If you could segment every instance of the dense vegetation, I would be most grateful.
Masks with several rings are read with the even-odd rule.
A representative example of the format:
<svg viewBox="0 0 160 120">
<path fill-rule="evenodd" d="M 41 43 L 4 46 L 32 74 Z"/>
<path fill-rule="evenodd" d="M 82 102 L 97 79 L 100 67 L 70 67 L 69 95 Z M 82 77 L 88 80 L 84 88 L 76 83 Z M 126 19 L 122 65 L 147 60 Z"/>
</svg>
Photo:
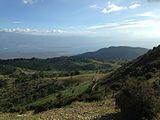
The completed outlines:
<svg viewBox="0 0 160 120">
<path fill-rule="evenodd" d="M 119 61 L 102 61 L 93 59 L 74 57 L 65 57 L 42 60 L 44 59 L 26 59 L 4 60 L 0 60 L 2 70 L 0 72 L 0 111 L 7 112 L 23 112 L 27 110 L 34 110 L 34 113 L 36 113 L 54 108 L 59 108 L 66 105 L 70 104 L 74 101 L 79 101 L 88 102 L 104 100 L 113 98 L 115 101 L 121 116 L 117 113 L 114 117 L 115 120 L 119 120 L 119 118 L 125 120 L 151 120 L 155 118 L 160 111 L 160 53 L 160 46 L 158 46 L 144 55 L 143 55 L 132 61 L 128 62 L 119 68 L 123 62 Z M 86 65 L 93 66 L 91 67 L 87 67 L 87 70 L 84 66 Z M 46 68 L 49 64 L 50 69 Z"/>
<path fill-rule="evenodd" d="M 113 64 L 118 62 L 111 61 L 113 62 L 100 61 L 91 59 L 76 57 L 57 57 L 59 58 L 42 59 L 33 58 L 31 59 L 16 59 L 4 60 L 0 60 L 0 65 L 8 65 L 16 67 L 24 68 L 29 69 L 41 71 L 68 71 L 85 71 L 96 70 L 98 69 L 107 71 L 108 70 L 112 70 L 112 68 L 116 68 L 117 66 L 121 65 L 121 61 L 119 61 L 119 64 Z"/>
<path fill-rule="evenodd" d="M 64 106 L 68 104 L 72 103 L 72 101 L 78 100 L 80 101 L 88 98 L 82 96 L 92 84 L 92 80 L 100 79 L 101 77 L 105 76 L 106 72 L 110 72 L 123 64 L 121 61 L 117 62 L 111 61 L 111 62 L 92 60 L 94 59 L 86 59 L 75 57 L 59 57 L 61 58 L 45 59 L 38 59 L 34 58 L 30 59 L 24 59 L 2 60 L 0 62 L 0 111 L 5 112 L 23 112 L 27 110 L 35 110 L 35 112 L 39 112 L 53 108 Z"/>
<path fill-rule="evenodd" d="M 133 119 L 140 120 L 145 118 L 148 120 L 150 120 L 158 114 L 160 107 L 159 105 L 160 101 L 160 93 L 159 95 L 160 89 L 160 46 L 154 48 L 144 55 L 143 55 L 132 61 L 124 65 L 120 68 L 118 69 L 109 76 L 106 78 L 95 83 L 94 88 L 95 89 L 91 91 L 92 95 L 98 91 L 105 91 L 108 93 L 113 93 L 114 98 L 116 94 L 120 94 L 118 98 L 117 99 L 117 104 L 121 111 L 122 115 L 124 118 L 123 119 L 131 120 L 131 118 Z M 132 82 L 134 81 L 132 80 L 136 81 L 138 82 Z M 147 88 L 146 86 L 147 83 Z M 137 118 L 134 117 L 136 116 Z"/>
</svg>

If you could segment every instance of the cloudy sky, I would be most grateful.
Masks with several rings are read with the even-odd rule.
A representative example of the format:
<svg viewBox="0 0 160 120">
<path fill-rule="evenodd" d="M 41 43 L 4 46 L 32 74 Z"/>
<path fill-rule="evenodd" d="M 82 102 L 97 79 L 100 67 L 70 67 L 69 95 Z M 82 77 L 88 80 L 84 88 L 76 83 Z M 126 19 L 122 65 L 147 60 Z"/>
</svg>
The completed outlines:
<svg viewBox="0 0 160 120">
<path fill-rule="evenodd" d="M 89 40 L 94 37 L 94 41 L 96 40 L 101 42 L 101 44 L 103 40 L 103 45 L 107 46 L 116 45 L 122 45 L 139 46 L 146 47 L 150 48 L 160 43 L 160 0 L 0 0 L 0 32 L 16 33 L 20 33 L 36 35 L 54 35 L 63 36 L 64 40 L 66 38 L 64 36 L 71 36 L 90 37 Z M 100 47 L 105 47 L 103 46 L 97 46 Z"/>
</svg>

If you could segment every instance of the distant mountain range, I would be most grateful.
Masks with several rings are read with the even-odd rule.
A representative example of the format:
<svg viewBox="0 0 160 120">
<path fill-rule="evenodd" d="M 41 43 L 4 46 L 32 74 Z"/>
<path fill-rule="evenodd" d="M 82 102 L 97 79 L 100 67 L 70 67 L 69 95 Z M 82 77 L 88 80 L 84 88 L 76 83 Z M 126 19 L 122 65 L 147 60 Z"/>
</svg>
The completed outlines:
<svg viewBox="0 0 160 120">
<path fill-rule="evenodd" d="M 122 46 L 118 46 L 120 47 L 115 47 L 103 48 L 97 51 L 93 52 L 89 52 L 77 55 L 77 56 L 85 58 L 88 58 L 102 60 L 116 60 L 121 59 L 125 60 L 134 59 L 144 54 L 148 51 L 148 49 L 139 47 L 134 47 Z"/>
<path fill-rule="evenodd" d="M 119 46 L 117 47 L 111 47 L 99 49 L 98 51 L 92 52 L 88 52 L 72 56 L 66 52 L 65 51 L 61 51 L 61 53 L 56 52 L 58 51 L 52 52 L 0 52 L 0 59 L 8 59 L 21 58 L 25 58 L 29 59 L 35 57 L 33 58 L 38 58 L 43 59 L 59 57 L 64 56 L 78 57 L 85 58 L 100 60 L 129 60 L 134 59 L 144 54 L 148 51 L 148 49 L 139 47 L 133 47 L 123 46 Z"/>
</svg>

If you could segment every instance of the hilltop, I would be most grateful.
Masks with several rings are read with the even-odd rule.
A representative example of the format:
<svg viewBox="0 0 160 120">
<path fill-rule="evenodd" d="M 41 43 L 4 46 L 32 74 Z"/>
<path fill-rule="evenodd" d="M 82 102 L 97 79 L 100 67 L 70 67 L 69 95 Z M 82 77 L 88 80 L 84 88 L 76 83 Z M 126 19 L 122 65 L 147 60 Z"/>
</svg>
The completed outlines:
<svg viewBox="0 0 160 120">
<path fill-rule="evenodd" d="M 134 47 L 122 46 L 118 46 L 120 47 L 115 47 L 103 48 L 97 51 L 93 52 L 89 52 L 78 55 L 79 57 L 88 58 L 96 59 L 101 60 L 120 60 L 118 59 L 127 60 L 131 60 L 136 58 L 140 56 L 141 55 L 145 54 L 148 50 L 149 49 L 138 47 Z"/>
</svg>

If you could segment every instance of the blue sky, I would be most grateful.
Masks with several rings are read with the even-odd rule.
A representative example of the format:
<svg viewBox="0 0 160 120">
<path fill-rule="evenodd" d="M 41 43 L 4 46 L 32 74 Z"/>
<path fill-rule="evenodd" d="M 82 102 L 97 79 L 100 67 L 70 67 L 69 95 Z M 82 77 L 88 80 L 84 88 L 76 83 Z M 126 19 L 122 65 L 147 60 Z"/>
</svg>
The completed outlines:
<svg viewBox="0 0 160 120">
<path fill-rule="evenodd" d="M 126 45 L 141 46 L 150 48 L 160 43 L 160 0 L 0 0 L 0 31 L 3 32 L 23 34 L 40 35 L 44 35 L 63 36 L 64 40 L 66 38 L 64 36 L 77 36 L 82 37 L 87 36 L 89 40 L 93 39 L 101 42 L 109 42 L 113 41 L 114 44 L 109 44 L 105 46 L 116 45 Z M 104 47 L 103 45 L 98 47 Z M 7 46 L 4 47 L 7 48 Z"/>
<path fill-rule="evenodd" d="M 158 2 L 147 2 L 147 0 L 92 0 L 0 0 L 0 17 L 1 15 L 0 24 L 0 29 L 9 28 L 25 28 L 42 30 L 55 29 L 59 29 L 68 31 L 74 29 L 73 31 L 77 30 L 88 31 L 87 27 L 89 28 L 93 26 L 102 26 L 107 24 L 116 23 L 120 23 L 129 21 L 133 21 L 152 20 L 159 20 L 160 16 L 158 14 L 160 10 L 160 4 L 157 5 Z"/>
</svg>

